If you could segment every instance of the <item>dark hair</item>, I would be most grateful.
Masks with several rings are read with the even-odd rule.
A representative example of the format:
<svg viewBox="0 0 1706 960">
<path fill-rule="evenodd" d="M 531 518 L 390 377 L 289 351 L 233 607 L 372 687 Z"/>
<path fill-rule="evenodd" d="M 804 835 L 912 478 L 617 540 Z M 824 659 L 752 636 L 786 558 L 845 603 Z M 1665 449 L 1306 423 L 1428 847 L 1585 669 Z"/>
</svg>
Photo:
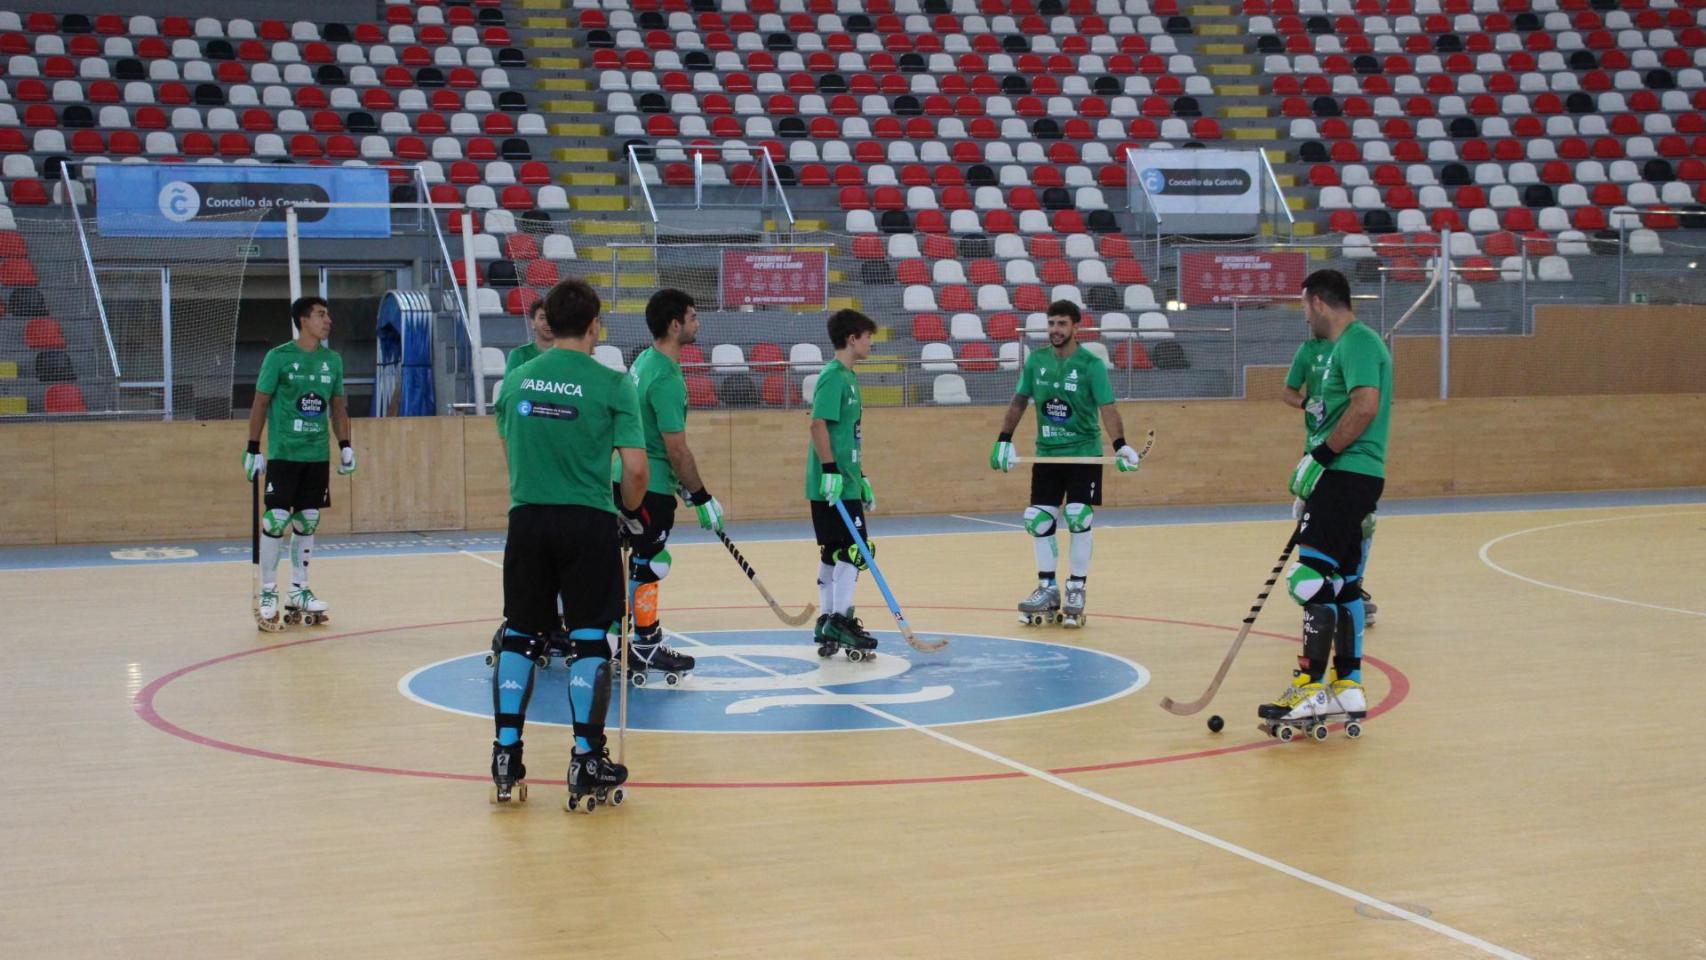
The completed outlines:
<svg viewBox="0 0 1706 960">
<path fill-rule="evenodd" d="M 1349 309 L 1351 305 L 1351 290 L 1348 280 L 1342 272 L 1332 269 L 1322 269 L 1309 274 L 1302 283 L 1301 289 L 1306 300 L 1311 296 L 1319 298 L 1326 307 L 1334 309 Z"/>
<path fill-rule="evenodd" d="M 300 321 L 308 317 L 316 306 L 326 307 L 329 313 L 329 304 L 325 299 L 317 296 L 304 296 L 296 299 L 292 304 L 291 308 L 293 321 L 300 325 Z"/>
<path fill-rule="evenodd" d="M 842 309 L 830 315 L 827 322 L 828 333 L 832 344 L 836 350 L 842 349 L 853 336 L 864 333 L 874 333 L 877 329 L 877 324 L 867 316 L 853 309 Z"/>
<path fill-rule="evenodd" d="M 685 321 L 686 313 L 688 309 L 696 306 L 694 299 L 688 293 L 672 288 L 659 289 L 652 295 L 647 304 L 645 316 L 647 326 L 655 340 L 664 337 L 668 332 L 670 325 L 677 320 Z"/>
<path fill-rule="evenodd" d="M 544 298 L 539 298 L 530 305 L 527 311 L 527 315 L 530 321 L 535 313 L 546 310 L 546 303 Z"/>
<path fill-rule="evenodd" d="M 1069 317 L 1074 324 L 1082 322 L 1082 316 L 1080 308 L 1077 304 L 1069 300 L 1062 299 L 1049 304 L 1045 316 L 1050 317 L 1059 315 Z"/>
<path fill-rule="evenodd" d="M 578 279 L 568 279 L 557 283 L 544 297 L 548 323 L 555 337 L 564 338 L 580 337 L 586 334 L 592 322 L 599 317 L 601 309 L 600 298 L 586 282 Z"/>
</svg>

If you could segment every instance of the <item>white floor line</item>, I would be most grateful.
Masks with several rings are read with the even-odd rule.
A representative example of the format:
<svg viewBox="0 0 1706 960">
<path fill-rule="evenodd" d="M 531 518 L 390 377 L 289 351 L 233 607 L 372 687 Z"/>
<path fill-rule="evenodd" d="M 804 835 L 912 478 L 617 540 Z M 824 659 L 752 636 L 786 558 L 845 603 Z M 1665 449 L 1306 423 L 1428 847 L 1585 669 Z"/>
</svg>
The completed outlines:
<svg viewBox="0 0 1706 960">
<path fill-rule="evenodd" d="M 1023 525 L 1009 522 L 991 520 L 964 515 L 954 514 L 947 515 L 953 519 L 958 519 L 1015 529 L 1024 529 Z"/>
<path fill-rule="evenodd" d="M 503 566 L 501 562 L 482 556 L 477 553 L 464 549 L 457 552 L 472 558 L 478 561 L 497 568 L 501 570 Z"/>
<path fill-rule="evenodd" d="M 1373 908 L 1504 960 L 1528 960 L 1522 955 L 1439 922 L 1180 823 L 1112 798 L 1049 773 L 987 750 L 931 728 L 923 726 L 864 703 L 851 703 L 855 707 L 894 724 L 1057 787 L 1102 805 L 1148 822 L 1358 903 Z M 731 660 L 757 671 L 780 677 L 779 672 L 740 656 L 730 656 Z M 711 646 L 688 635 L 665 628 L 665 633 L 695 646 Z M 822 688 L 808 687 L 815 692 L 826 693 Z"/>
<path fill-rule="evenodd" d="M 1482 563 L 1497 572 L 1532 585 L 1589 598 L 1660 611 L 1702 617 L 1706 617 L 1706 611 L 1672 607 L 1590 592 L 1543 581 L 1514 572 L 1491 559 L 1490 548 L 1504 541 L 1528 534 L 1575 526 L 1662 517 L 1699 516 L 1701 511 L 1678 511 L 1674 512 L 1637 514 L 1572 521 L 1518 530 L 1489 540 L 1480 547 L 1478 554 Z"/>
</svg>

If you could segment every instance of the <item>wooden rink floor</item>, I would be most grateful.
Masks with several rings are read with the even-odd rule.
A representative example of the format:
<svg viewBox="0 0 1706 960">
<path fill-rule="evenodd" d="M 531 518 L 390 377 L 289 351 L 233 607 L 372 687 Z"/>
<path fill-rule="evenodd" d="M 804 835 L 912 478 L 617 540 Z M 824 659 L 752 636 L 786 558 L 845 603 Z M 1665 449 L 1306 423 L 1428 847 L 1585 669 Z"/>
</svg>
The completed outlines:
<svg viewBox="0 0 1706 960">
<path fill-rule="evenodd" d="M 879 559 L 917 631 L 954 636 L 944 653 L 919 654 L 885 633 L 878 664 L 824 663 L 824 671 L 904 667 L 955 691 L 934 704 L 779 704 L 752 716 L 871 719 L 879 729 L 769 733 L 628 731 L 625 748 L 635 783 L 624 806 L 585 817 L 561 810 L 569 731 L 531 722 L 525 733 L 532 799 L 503 809 L 486 802 L 491 722 L 406 697 L 399 685 L 424 667 L 485 652 L 502 601 L 497 552 L 317 557 L 313 587 L 333 605 L 333 624 L 269 637 L 253 629 L 246 561 L 0 570 L 5 656 L 0 662 L 0 957 L 1311 957 L 1706 957 L 1706 759 L 1693 724 L 1706 682 L 1706 503 L 1385 515 L 1368 577 L 1381 612 L 1366 645 L 1372 718 L 1362 739 L 1278 744 L 1255 730 L 1255 706 L 1282 688 L 1293 662 L 1300 615 L 1280 587 L 1211 708 L 1186 719 L 1157 708 L 1163 693 L 1188 701 L 1206 685 L 1288 533 L 1284 519 L 1098 527 L 1086 629 L 1021 628 L 1012 607 L 1035 584 L 1031 548 L 1022 532 L 984 523 L 971 532 L 905 536 L 901 519 L 873 516 Z M 956 710 L 985 687 L 1028 695 L 1061 678 L 998 668 L 1005 650 L 1056 650 L 1002 639 L 1047 640 L 1138 678 L 1101 701 L 977 722 L 887 723 L 908 710 Z M 665 626 L 695 639 L 783 629 L 718 544 L 679 542 L 662 594 Z M 814 601 L 815 547 L 802 540 L 745 541 L 730 531 L 785 607 Z M 869 577 L 860 582 L 860 614 L 874 630 L 894 628 Z M 629 703 L 679 703 L 707 694 L 650 688 Z M 783 672 L 815 669 L 815 656 L 762 661 Z M 450 686 L 480 695 L 480 676 L 464 669 Z M 1205 730 L 1208 713 L 1227 717 L 1224 733 Z"/>
</svg>

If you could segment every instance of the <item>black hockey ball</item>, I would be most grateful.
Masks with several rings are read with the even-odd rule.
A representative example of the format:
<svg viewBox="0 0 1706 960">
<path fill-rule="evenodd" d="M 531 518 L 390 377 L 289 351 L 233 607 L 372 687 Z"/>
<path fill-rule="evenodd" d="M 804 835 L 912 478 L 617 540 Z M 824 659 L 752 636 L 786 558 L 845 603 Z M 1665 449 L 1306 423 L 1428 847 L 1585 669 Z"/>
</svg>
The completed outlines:
<svg viewBox="0 0 1706 960">
<path fill-rule="evenodd" d="M 1213 715 L 1207 720 L 1208 729 L 1214 733 L 1218 733 L 1224 728 L 1224 720 L 1218 715 Z"/>
</svg>

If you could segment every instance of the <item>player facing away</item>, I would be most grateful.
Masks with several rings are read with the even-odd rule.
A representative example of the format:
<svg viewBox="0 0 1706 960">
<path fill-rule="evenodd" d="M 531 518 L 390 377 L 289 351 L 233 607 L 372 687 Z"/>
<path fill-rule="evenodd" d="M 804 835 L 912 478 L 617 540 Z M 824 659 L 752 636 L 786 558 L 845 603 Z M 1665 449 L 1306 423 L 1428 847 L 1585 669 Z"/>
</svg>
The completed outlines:
<svg viewBox="0 0 1706 960">
<path fill-rule="evenodd" d="M 1305 451 L 1311 450 L 1326 438 L 1321 429 L 1325 413 L 1322 397 L 1322 379 L 1333 345 L 1312 335 L 1298 348 L 1286 377 L 1282 398 L 1288 405 L 1304 412 L 1306 433 Z M 1376 515 L 1371 514 L 1363 520 L 1362 566 L 1357 575 L 1359 594 L 1364 603 L 1365 625 L 1372 627 L 1376 622 L 1377 607 L 1367 589 L 1365 573 L 1377 520 Z M 1301 516 L 1302 501 L 1294 499 L 1293 510 L 1294 522 Z"/>
<path fill-rule="evenodd" d="M 875 650 L 877 643 L 854 614 L 855 587 L 859 573 L 868 563 L 834 505 L 840 500 L 866 543 L 874 553 L 864 514 L 875 507 L 875 496 L 862 464 L 862 402 L 854 365 L 869 357 L 877 323 L 858 311 L 845 308 L 830 315 L 826 325 L 835 354 L 820 373 L 812 396 L 805 487 L 820 558 L 817 580 L 821 611 L 814 630 L 814 642 L 862 652 Z"/>
<path fill-rule="evenodd" d="M 1297 558 L 1288 573 L 1288 592 L 1303 609 L 1303 650 L 1290 686 L 1275 701 L 1259 706 L 1259 715 L 1273 731 L 1280 725 L 1312 725 L 1320 718 L 1363 719 L 1367 705 L 1360 681 L 1364 614 L 1358 579 L 1363 563 L 1364 522 L 1376 509 L 1383 489 L 1392 386 L 1392 359 L 1380 336 L 1353 315 L 1349 282 L 1335 269 L 1310 273 L 1303 283 L 1303 304 L 1311 335 L 1331 345 L 1322 377 L 1322 417 L 1311 441 L 1318 441 L 1293 469 L 1288 489 L 1304 503 L 1296 532 Z"/>
<path fill-rule="evenodd" d="M 339 475 L 350 475 L 356 471 L 356 458 L 351 445 L 341 355 L 324 345 L 333 325 L 326 300 L 308 295 L 297 299 L 291 307 L 297 338 L 270 350 L 262 361 L 249 420 L 249 438 L 243 466 L 251 483 L 264 472 L 266 481 L 260 543 L 261 583 L 257 614 L 265 629 L 278 629 L 281 617 L 276 576 L 285 533 L 291 532 L 292 584 L 284 602 L 282 620 L 313 625 L 329 621 L 328 604 L 314 595 L 309 585 L 309 566 L 321 510 L 329 505 L 329 435 L 336 436 L 339 446 Z M 268 436 L 268 452 L 262 455 L 260 443 L 264 428 Z"/>
<path fill-rule="evenodd" d="M 531 340 L 512 349 L 506 356 L 505 375 L 524 363 L 537 357 L 552 347 L 554 338 L 546 316 L 545 302 L 543 298 L 533 303 L 528 312 L 528 325 L 532 336 Z"/>
<path fill-rule="evenodd" d="M 696 342 L 699 323 L 693 298 L 678 289 L 658 290 L 647 303 L 646 322 L 654 343 L 634 360 L 629 373 L 636 389 L 650 476 L 639 510 L 623 512 L 624 527 L 630 547 L 628 577 L 629 600 L 636 632 L 630 647 L 629 670 L 638 684 L 649 670 L 664 672 L 672 684 L 695 666 L 695 658 L 675 651 L 664 644 L 659 612 L 660 583 L 671 571 L 671 556 L 666 546 L 675 521 L 677 493 L 695 512 L 701 528 L 721 532 L 723 525 L 722 506 L 706 489 L 686 438 L 687 390 L 679 361 L 683 346 Z"/>
<path fill-rule="evenodd" d="M 627 780 L 627 768 L 609 760 L 604 730 L 611 685 L 610 660 L 619 644 L 624 595 L 619 533 L 610 483 L 612 450 L 622 461 L 620 496 L 625 508 L 640 507 L 648 472 L 634 386 L 628 377 L 597 362 L 591 355 L 600 333 L 600 299 L 585 282 L 567 279 L 546 295 L 547 318 L 554 335 L 553 347 L 508 373 L 495 412 L 506 446 L 512 503 L 503 565 L 504 613 L 492 682 L 496 736 L 491 753 L 495 800 L 504 801 L 525 777 L 521 736 L 538 656 L 560 617 L 572 649 L 567 692 L 573 720 L 574 745 L 567 777 L 569 803 L 591 794 L 598 799 Z"/>
<path fill-rule="evenodd" d="M 1037 402 L 1037 457 L 1097 457 L 1103 455 L 1099 420 L 1108 430 L 1121 473 L 1139 470 L 1139 454 L 1127 443 L 1105 362 L 1076 342 L 1082 312 L 1077 304 L 1062 299 L 1048 306 L 1047 326 L 1050 348 L 1029 353 L 990 456 L 991 469 L 1009 471 L 1017 459 L 1012 437 L 1030 401 Z M 1024 528 L 1033 539 L 1039 585 L 1018 607 L 1022 623 L 1062 622 L 1072 628 L 1085 623 L 1086 585 L 1093 549 L 1093 508 L 1102 502 L 1102 465 L 1037 463 L 1032 466 L 1030 504 L 1023 513 Z M 1070 571 L 1063 600 L 1057 580 L 1059 550 L 1055 536 L 1063 522 L 1070 534 Z"/>
</svg>

